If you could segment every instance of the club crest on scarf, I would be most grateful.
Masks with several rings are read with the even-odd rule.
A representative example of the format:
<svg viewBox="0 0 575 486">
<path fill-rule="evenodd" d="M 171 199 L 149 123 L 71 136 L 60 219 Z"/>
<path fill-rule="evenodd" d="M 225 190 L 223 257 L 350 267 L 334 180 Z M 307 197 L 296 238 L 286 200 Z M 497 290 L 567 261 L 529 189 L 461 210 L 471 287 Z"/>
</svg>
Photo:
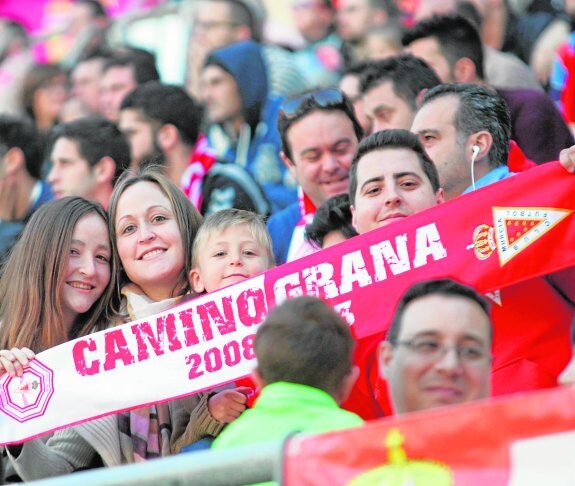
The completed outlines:
<svg viewBox="0 0 575 486">
<path fill-rule="evenodd" d="M 554 208 L 518 207 L 493 207 L 493 216 L 494 226 L 483 224 L 476 226 L 473 232 L 473 244 L 467 248 L 474 249 L 475 256 L 480 260 L 486 260 L 497 249 L 500 265 L 503 266 L 525 249 L 547 233 L 564 219 L 571 214 L 572 210 Z"/>
<path fill-rule="evenodd" d="M 21 423 L 43 415 L 54 392 L 53 381 L 53 371 L 42 363 L 39 359 L 34 359 L 28 366 L 21 377 L 10 377 L 5 373 L 0 380 L 0 410 Z"/>
</svg>

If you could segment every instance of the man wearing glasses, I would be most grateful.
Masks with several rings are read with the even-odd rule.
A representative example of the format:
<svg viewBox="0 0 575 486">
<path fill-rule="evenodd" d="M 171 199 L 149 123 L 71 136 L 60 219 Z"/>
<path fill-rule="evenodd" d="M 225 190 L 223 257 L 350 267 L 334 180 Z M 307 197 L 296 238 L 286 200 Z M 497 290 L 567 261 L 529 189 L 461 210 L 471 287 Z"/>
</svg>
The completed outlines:
<svg viewBox="0 0 575 486">
<path fill-rule="evenodd" d="M 463 403 L 490 396 L 490 383 L 492 328 L 487 302 L 471 288 L 448 279 L 418 282 L 406 292 L 400 301 L 385 341 L 381 344 L 379 358 L 381 370 L 387 380 L 395 413 L 404 413 L 424 410 L 441 406 Z"/>
<path fill-rule="evenodd" d="M 350 164 L 362 134 L 362 129 L 355 116 L 353 106 L 340 89 L 332 88 L 308 91 L 285 100 L 279 114 L 278 123 L 282 147 L 281 157 L 291 174 L 299 184 L 299 201 L 289 206 L 269 219 L 268 226 L 273 241 L 276 263 L 281 264 L 312 253 L 318 249 L 306 243 L 304 237 L 305 225 L 310 223 L 317 208 L 330 197 L 347 192 Z"/>
</svg>

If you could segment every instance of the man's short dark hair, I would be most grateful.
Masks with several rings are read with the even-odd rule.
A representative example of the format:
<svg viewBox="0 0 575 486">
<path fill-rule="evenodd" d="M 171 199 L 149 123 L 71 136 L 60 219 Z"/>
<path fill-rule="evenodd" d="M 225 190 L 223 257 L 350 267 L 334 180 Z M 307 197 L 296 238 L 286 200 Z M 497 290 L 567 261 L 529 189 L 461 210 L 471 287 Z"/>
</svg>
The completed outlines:
<svg viewBox="0 0 575 486">
<path fill-rule="evenodd" d="M 293 161 L 291 148 L 287 139 L 287 132 L 292 124 L 300 120 L 311 113 L 317 111 L 330 112 L 339 111 L 345 114 L 349 118 L 352 123 L 354 131 L 359 142 L 363 136 L 363 130 L 356 117 L 352 103 L 346 95 L 339 88 L 318 88 L 304 91 L 293 95 L 285 99 L 283 106 L 299 104 L 296 111 L 288 116 L 282 107 L 278 117 L 278 129 L 280 134 L 282 149 L 287 158 Z M 334 97 L 334 102 L 323 102 L 319 101 L 322 96 L 325 92 L 330 92 Z"/>
<path fill-rule="evenodd" d="M 352 352 L 355 344 L 348 325 L 336 311 L 322 300 L 312 296 L 302 296 L 287 300 L 270 312 L 256 333 L 255 348 L 259 371 L 266 385 L 281 381 L 301 384 L 320 389 L 333 396 L 338 396 L 345 378 L 352 369 Z"/>
<path fill-rule="evenodd" d="M 468 58 L 474 63 L 477 77 L 484 80 L 484 65 L 482 41 L 477 28 L 467 19 L 461 15 L 455 14 L 437 15 L 422 21 L 406 31 L 402 38 L 402 45 L 408 46 L 417 40 L 433 37 L 437 40 L 440 50 L 452 69 L 460 58 Z"/>
<path fill-rule="evenodd" d="M 20 149 L 24 156 L 26 169 L 30 176 L 35 179 L 40 179 L 44 153 L 44 146 L 42 138 L 33 124 L 25 119 L 9 115 L 0 115 L 0 149 L 2 153 L 16 147 Z"/>
<path fill-rule="evenodd" d="M 141 53 L 137 54 L 132 51 L 127 51 L 122 54 L 116 55 L 106 61 L 103 70 L 104 73 L 110 69 L 116 67 L 131 67 L 134 75 L 134 79 L 138 85 L 151 81 L 156 81 L 160 79 L 154 60 L 154 56 L 150 53 L 145 54 Z"/>
<path fill-rule="evenodd" d="M 114 182 L 130 166 L 130 150 L 129 145 L 125 137 L 115 124 L 99 116 L 91 116 L 67 123 L 58 125 L 51 131 L 50 154 L 57 139 L 66 138 L 77 143 L 78 149 L 82 157 L 86 159 L 90 167 L 94 166 L 104 157 L 108 156 L 115 161 L 116 167 Z"/>
<path fill-rule="evenodd" d="M 114 57 L 113 52 L 109 49 L 105 47 L 99 47 L 82 54 L 78 59 L 72 69 L 75 69 L 78 65 L 82 63 L 97 60 L 101 60 L 103 68 L 105 62 Z"/>
<path fill-rule="evenodd" d="M 417 108 L 417 98 L 422 90 L 431 88 L 442 83 L 434 72 L 424 61 L 409 54 L 404 54 L 372 63 L 368 69 L 363 72 L 360 79 L 360 91 L 364 94 L 374 88 L 387 81 L 391 82 L 394 93 L 408 104 L 414 112 Z"/>
<path fill-rule="evenodd" d="M 461 297 L 477 303 L 489 318 L 490 316 L 490 308 L 487 300 L 470 287 L 457 282 L 451 279 L 436 279 L 416 283 L 409 288 L 403 295 L 398 304 L 390 327 L 386 336 L 386 340 L 393 345 L 397 343 L 400 333 L 403 316 L 408 305 L 415 300 L 431 295 L 436 295 Z M 489 335 L 491 340 L 493 332 L 492 326 L 490 326 Z"/>
<path fill-rule="evenodd" d="M 508 108 L 503 98 L 496 92 L 489 88 L 472 84 L 455 83 L 439 85 L 426 92 L 422 101 L 422 106 L 438 98 L 446 96 L 455 96 L 459 101 L 454 121 L 458 143 L 464 144 L 469 136 L 480 131 L 486 131 L 491 134 L 493 142 L 489 155 L 490 164 L 494 167 L 507 164 L 511 134 L 511 120 Z"/>
<path fill-rule="evenodd" d="M 365 60 L 361 61 L 358 61 L 346 67 L 342 73 L 342 77 L 347 75 L 351 75 L 360 76 L 373 64 L 373 61 Z"/>
<path fill-rule="evenodd" d="M 340 231 L 346 239 L 352 238 L 358 234 L 352 224 L 352 217 L 349 198 L 348 194 L 339 194 L 328 199 L 318 208 L 311 223 L 306 226 L 305 231 L 305 238 L 309 241 L 313 242 L 319 248 L 323 248 L 324 239 L 328 234 L 334 231 Z"/>
<path fill-rule="evenodd" d="M 182 140 L 186 145 L 194 146 L 197 140 L 202 117 L 202 110 L 182 88 L 172 85 L 167 85 L 156 81 L 152 81 L 139 86 L 124 98 L 121 105 L 121 110 L 128 109 L 140 110 L 143 117 L 160 125 L 171 124 L 177 128 Z"/>
<path fill-rule="evenodd" d="M 413 151 L 416 155 L 423 171 L 429 180 L 431 184 L 433 191 L 437 192 L 440 188 L 439 176 L 436 167 L 427 154 L 416 135 L 404 129 L 392 129 L 377 132 L 365 138 L 360 143 L 351 164 L 349 176 L 349 195 L 352 205 L 355 201 L 355 197 L 357 189 L 357 167 L 361 158 L 372 152 L 385 149 L 404 148 Z"/>
</svg>

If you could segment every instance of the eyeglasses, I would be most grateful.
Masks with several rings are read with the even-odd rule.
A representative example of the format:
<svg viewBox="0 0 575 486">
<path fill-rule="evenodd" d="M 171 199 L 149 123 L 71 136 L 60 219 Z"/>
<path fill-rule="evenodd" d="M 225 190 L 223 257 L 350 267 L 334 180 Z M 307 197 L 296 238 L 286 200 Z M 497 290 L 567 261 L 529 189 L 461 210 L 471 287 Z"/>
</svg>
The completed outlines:
<svg viewBox="0 0 575 486">
<path fill-rule="evenodd" d="M 239 25 L 235 22 L 229 21 L 204 21 L 196 20 L 193 24 L 193 28 L 197 30 L 202 30 L 207 31 L 212 30 L 216 28 L 223 27 L 236 27 Z"/>
<path fill-rule="evenodd" d="M 422 358 L 431 361 L 438 361 L 443 358 L 448 351 L 453 349 L 461 363 L 466 365 L 479 366 L 485 364 L 486 359 L 489 355 L 488 351 L 481 345 L 475 345 L 449 346 L 437 340 L 429 338 L 415 338 L 410 340 L 398 341 L 394 344 L 407 347 L 411 351 Z"/>
<path fill-rule="evenodd" d="M 345 105 L 346 97 L 342 91 L 336 88 L 328 88 L 314 91 L 297 96 L 289 98 L 284 101 L 279 113 L 279 116 L 289 120 L 300 117 L 304 112 L 311 111 L 311 108 L 334 108 Z"/>
</svg>

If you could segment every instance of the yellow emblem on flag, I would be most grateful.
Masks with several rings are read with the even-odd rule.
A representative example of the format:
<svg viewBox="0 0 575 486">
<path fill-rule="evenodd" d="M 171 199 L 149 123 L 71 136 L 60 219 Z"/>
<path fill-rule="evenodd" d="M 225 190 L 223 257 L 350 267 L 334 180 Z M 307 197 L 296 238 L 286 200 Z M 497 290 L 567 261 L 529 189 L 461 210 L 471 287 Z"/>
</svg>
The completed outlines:
<svg viewBox="0 0 575 486">
<path fill-rule="evenodd" d="M 409 460 L 403 446 L 405 439 L 401 432 L 398 428 L 393 428 L 388 431 L 385 441 L 385 447 L 388 451 L 388 463 L 361 474 L 349 482 L 347 486 L 446 486 L 450 486 L 454 484 L 453 476 L 448 466 L 437 462 L 417 460 Z"/>
</svg>

